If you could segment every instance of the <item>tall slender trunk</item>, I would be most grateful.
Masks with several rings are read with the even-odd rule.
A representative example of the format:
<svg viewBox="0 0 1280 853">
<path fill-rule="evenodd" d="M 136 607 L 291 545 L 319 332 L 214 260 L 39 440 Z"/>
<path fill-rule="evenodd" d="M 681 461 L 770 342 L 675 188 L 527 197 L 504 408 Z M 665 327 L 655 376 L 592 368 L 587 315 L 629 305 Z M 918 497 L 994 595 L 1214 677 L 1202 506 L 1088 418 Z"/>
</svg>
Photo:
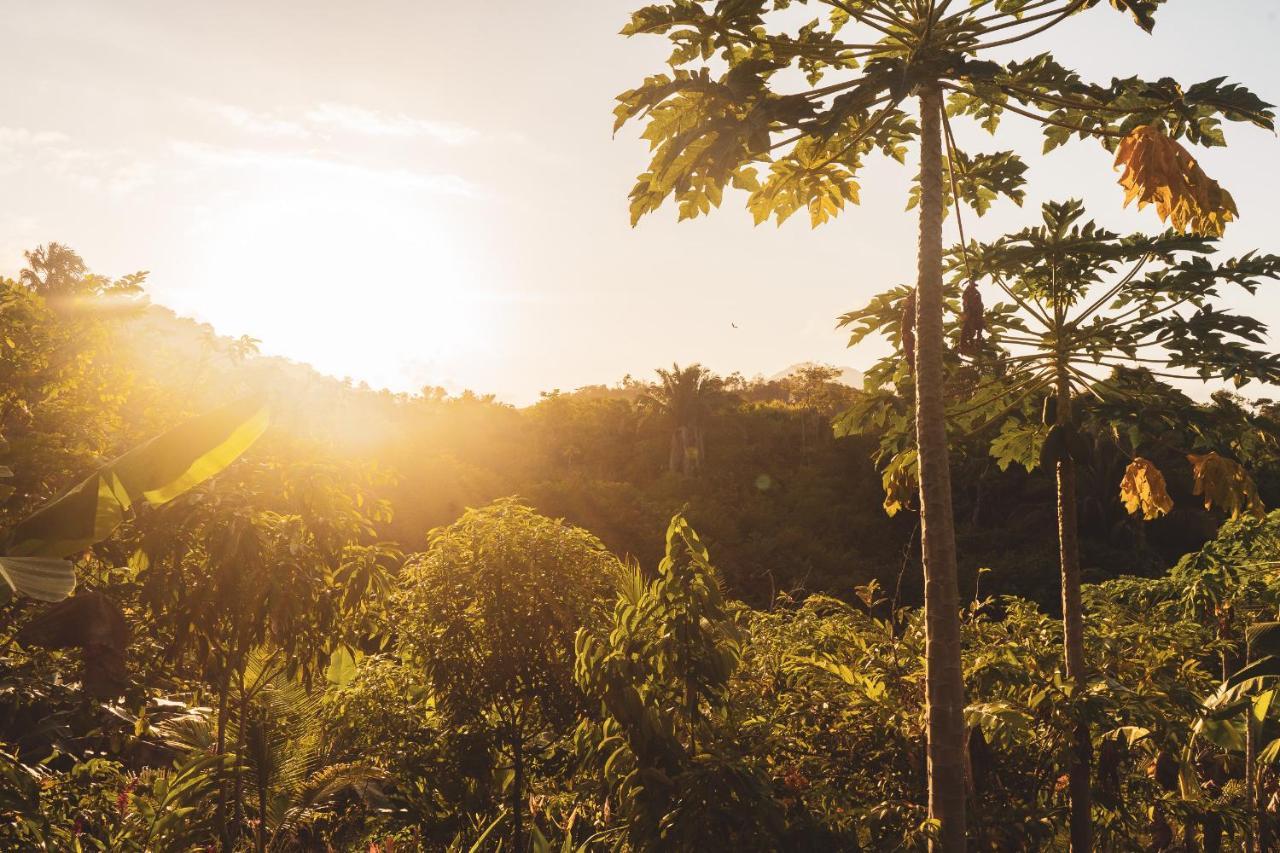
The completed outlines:
<svg viewBox="0 0 1280 853">
<path fill-rule="evenodd" d="M 257 783 L 258 823 L 255 836 L 255 848 L 258 853 L 266 853 L 266 819 L 267 797 L 267 787 L 261 773 L 259 773 Z"/>
<path fill-rule="evenodd" d="M 1075 461 L 1065 456 L 1057 463 L 1058 523 L 1064 639 L 1065 672 L 1079 693 L 1086 685 L 1083 633 L 1077 509 L 1077 474 Z M 1088 853 L 1091 849 L 1091 774 L 1092 748 L 1088 721 L 1079 719 L 1073 733 L 1073 744 L 1068 774 L 1070 802 L 1070 842 L 1072 853 Z M 1059 366 L 1057 380 L 1057 425 L 1063 430 L 1071 428 L 1071 396 L 1069 379 L 1065 367 Z"/>
<path fill-rule="evenodd" d="M 1259 795 L 1257 756 L 1257 727 L 1251 702 L 1245 705 L 1245 781 L 1248 809 L 1246 848 L 1250 853 L 1259 853 L 1266 849 L 1262 836 L 1263 826 Z M 1252 650 L 1246 630 L 1244 666 L 1248 666 L 1252 661 Z"/>
<path fill-rule="evenodd" d="M 219 703 L 216 727 L 216 754 L 220 756 L 225 754 L 227 720 L 228 716 L 228 696 L 230 688 L 231 667 L 229 660 L 224 662 L 224 670 L 221 676 Z M 229 849 L 228 823 L 226 819 L 227 789 L 225 774 L 225 764 L 219 764 L 217 769 L 218 783 L 218 791 L 215 812 L 215 827 L 221 840 L 223 849 Z"/>
<path fill-rule="evenodd" d="M 243 793 L 243 781 L 245 769 L 244 756 L 247 729 L 246 722 L 248 697 L 245 688 L 245 673 L 242 665 L 238 674 L 239 700 L 237 737 L 235 751 L 235 777 L 233 785 L 232 808 L 233 840 L 240 834 L 244 818 Z"/>
<path fill-rule="evenodd" d="M 921 89 L 921 199 L 919 223 L 916 366 L 917 428 L 927 647 L 926 664 L 928 739 L 929 815 L 940 822 L 940 833 L 929 849 L 950 853 L 966 849 L 964 753 L 965 736 L 964 699 L 955 539 L 945 415 L 943 360 L 942 229 L 941 92 L 935 83 Z"/>
<path fill-rule="evenodd" d="M 523 734 L 517 722 L 511 741 L 513 752 L 513 791 L 512 795 L 513 837 L 512 849 L 513 853 L 521 853 L 523 840 L 524 777 Z"/>
</svg>

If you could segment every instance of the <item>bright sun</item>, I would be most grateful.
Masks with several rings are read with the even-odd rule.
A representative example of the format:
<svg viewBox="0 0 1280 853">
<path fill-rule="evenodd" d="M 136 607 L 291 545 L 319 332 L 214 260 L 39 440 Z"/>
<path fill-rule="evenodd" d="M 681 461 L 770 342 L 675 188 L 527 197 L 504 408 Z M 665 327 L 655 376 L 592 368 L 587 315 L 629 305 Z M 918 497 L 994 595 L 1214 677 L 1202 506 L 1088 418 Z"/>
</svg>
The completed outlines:
<svg viewBox="0 0 1280 853">
<path fill-rule="evenodd" d="M 259 337 L 263 352 L 307 362 L 323 372 L 402 390 L 417 390 L 425 385 L 448 384 L 464 363 L 483 354 L 494 338 L 485 316 L 492 312 L 476 284 L 481 278 L 467 240 L 445 214 L 450 198 L 359 175 L 307 173 L 212 202 L 193 241 L 203 246 L 202 278 L 177 297 L 178 306 L 213 324 L 220 333 Z"/>
</svg>

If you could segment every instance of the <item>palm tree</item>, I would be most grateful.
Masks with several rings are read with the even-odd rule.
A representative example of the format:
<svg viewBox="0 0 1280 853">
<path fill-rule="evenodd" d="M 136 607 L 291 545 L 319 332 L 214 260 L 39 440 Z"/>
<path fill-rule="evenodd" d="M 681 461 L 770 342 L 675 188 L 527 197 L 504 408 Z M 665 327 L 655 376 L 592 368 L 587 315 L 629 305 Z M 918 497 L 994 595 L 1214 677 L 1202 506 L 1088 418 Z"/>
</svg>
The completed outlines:
<svg viewBox="0 0 1280 853">
<path fill-rule="evenodd" d="M 640 401 L 642 405 L 659 414 L 668 422 L 672 430 L 669 458 L 669 471 L 687 476 L 697 474 L 705 457 L 705 436 L 704 427 L 714 401 L 723 393 L 723 380 L 701 365 L 696 364 L 683 368 L 673 362 L 671 370 L 657 369 L 660 382 L 650 387 Z"/>
<path fill-rule="evenodd" d="M 309 693 L 297 679 L 288 677 L 282 653 L 261 647 L 248 655 L 237 703 L 243 708 L 239 718 L 229 722 L 228 731 L 237 748 L 229 760 L 236 791 L 232 815 L 219 828 L 227 838 L 234 840 L 248 815 L 254 815 L 254 850 L 259 851 L 297 849 L 298 836 L 307 823 L 322 814 L 342 795 L 351 792 L 365 799 L 380 799 L 385 774 L 371 764 L 335 762 L 326 749 L 319 695 Z M 190 715 L 157 727 L 157 731 L 172 748 L 194 755 L 217 753 L 218 723 L 212 718 Z M 249 797 L 241 797 L 247 786 Z"/>
<path fill-rule="evenodd" d="M 49 297 L 63 297 L 72 295 L 80 288 L 87 272 L 85 262 L 73 249 L 56 242 L 51 242 L 24 253 L 28 267 L 19 272 L 19 282 L 42 296 Z"/>
<path fill-rule="evenodd" d="M 726 186 L 745 190 L 755 220 L 783 219 L 804 208 L 816 227 L 859 199 L 857 175 L 866 157 L 878 151 L 903 162 L 911 141 L 919 139 L 919 244 L 914 321 L 917 442 L 928 636 L 930 815 L 942 824 L 936 847 L 957 851 L 965 845 L 963 745 L 965 735 L 955 551 L 943 400 L 942 229 L 947 193 L 982 212 L 998 195 L 1021 199 L 1025 167 L 1014 152 L 969 155 L 956 149 L 947 116 L 969 116 L 994 134 L 1005 113 L 1029 118 L 1042 128 L 1050 149 L 1075 136 L 1098 139 L 1128 167 L 1124 177 L 1129 199 L 1152 204 L 1179 227 L 1219 231 L 1236 214 L 1233 202 L 1174 140 L 1222 146 L 1221 118 L 1272 127 L 1267 105 L 1242 88 L 1216 79 L 1190 87 L 1130 78 L 1092 86 L 1045 53 L 1026 61 L 992 62 L 987 51 L 1009 47 L 1048 31 L 1072 15 L 1106 5 L 1128 13 L 1148 32 L 1159 0 L 1018 0 L 994 3 L 990 0 L 813 0 L 830 12 L 797 29 L 788 3 L 765 0 L 709 4 L 687 0 L 663 0 L 636 11 L 623 34 L 664 34 L 673 44 L 669 73 L 658 73 L 618 97 L 617 126 L 643 119 L 653 156 L 630 193 L 633 222 L 673 198 L 682 218 L 698 216 L 720 204 Z M 1088 810 L 1075 809 L 1072 821 L 1072 849 L 1088 850 L 1090 831 Z"/>
</svg>

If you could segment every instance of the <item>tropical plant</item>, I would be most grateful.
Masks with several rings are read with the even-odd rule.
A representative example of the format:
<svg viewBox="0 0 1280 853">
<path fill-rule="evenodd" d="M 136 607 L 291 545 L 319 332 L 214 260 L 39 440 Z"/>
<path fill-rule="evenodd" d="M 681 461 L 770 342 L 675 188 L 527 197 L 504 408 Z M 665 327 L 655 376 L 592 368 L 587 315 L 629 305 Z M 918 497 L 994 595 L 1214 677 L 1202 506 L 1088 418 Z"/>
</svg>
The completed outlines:
<svg viewBox="0 0 1280 853">
<path fill-rule="evenodd" d="M 333 652 L 377 640 L 376 621 L 367 612 L 382 607 L 373 597 L 390 589 L 383 549 L 360 544 L 373 535 L 372 520 L 385 517 L 380 502 L 364 500 L 358 479 L 336 480 L 332 469 L 320 462 L 297 462 L 287 468 L 267 460 L 247 467 L 151 515 L 135 535 L 133 557 L 141 605 L 163 632 L 159 654 L 180 672 L 197 674 L 213 685 L 217 700 L 213 752 L 243 754 L 253 692 L 249 686 L 255 650 L 265 647 L 279 649 L 286 674 L 309 684 L 328 667 Z M 225 841 L 231 842 L 240 825 L 228 816 L 241 813 L 243 786 L 229 776 L 219 785 L 217 819 Z M 337 579 L 352 584 L 353 589 L 341 590 Z"/>
<path fill-rule="evenodd" d="M 705 426 L 712 404 L 722 390 L 723 384 L 721 379 L 699 364 L 683 368 L 673 363 L 671 370 L 657 369 L 661 381 L 650 388 L 641 399 L 643 404 L 666 419 L 672 432 L 668 465 L 670 471 L 688 476 L 696 474 L 702 466 L 705 456 Z"/>
<path fill-rule="evenodd" d="M 777 847 L 781 825 L 765 779 L 749 769 L 727 733 L 735 728 L 727 700 L 727 687 L 739 660 L 742 639 L 704 545 L 682 516 L 675 516 L 668 530 L 665 555 L 653 580 L 648 582 L 637 567 L 621 580 L 612 622 L 598 629 L 581 628 L 576 639 L 576 679 L 584 691 L 605 709 L 604 721 L 583 720 L 576 737 L 580 754 L 599 771 L 609 799 L 617 804 L 618 825 L 604 825 L 594 838 L 611 842 L 612 849 L 767 849 Z"/>
<path fill-rule="evenodd" d="M 931 625 L 931 760 L 935 815 L 943 822 L 942 849 L 960 849 L 964 842 L 962 685 L 960 681 L 955 552 L 943 393 L 942 221 L 949 195 L 983 212 L 1000 194 L 1021 201 L 1025 166 L 1013 152 L 971 155 L 957 150 L 946 114 L 971 116 L 994 134 L 1005 112 L 1030 118 L 1043 129 L 1050 149 L 1075 136 L 1096 138 L 1118 155 L 1129 200 L 1152 204 L 1177 227 L 1218 233 L 1236 213 L 1232 200 L 1174 140 L 1221 146 L 1221 118 L 1272 127 L 1267 105 L 1240 87 L 1218 79 L 1183 88 L 1170 80 L 1117 79 L 1109 86 L 1087 84 L 1045 52 L 1026 61 L 997 62 L 984 57 L 1046 32 L 1071 16 L 1101 5 L 1095 0 L 1022 0 L 954 4 L 949 0 L 814 0 L 829 13 L 795 29 L 790 0 L 705 3 L 694 0 L 667 0 L 635 11 L 624 34 L 664 33 L 672 43 L 671 74 L 658 74 L 619 96 L 616 125 L 643 118 L 653 158 L 630 194 L 633 221 L 674 197 L 682 219 L 709 212 L 729 185 L 749 192 L 748 205 L 758 223 L 806 208 L 815 227 L 858 200 L 858 172 L 867 156 L 877 150 L 902 162 L 912 139 L 920 138 L 919 184 L 911 202 L 920 206 L 919 271 L 912 310 L 923 547 Z M 1089 850 L 1087 778 L 1078 773 L 1072 787 L 1078 801 L 1073 847 Z M 1110 3 L 1150 32 L 1160 1 Z M 918 122 L 907 111 L 910 98 L 918 98 Z M 713 56 L 728 68 L 713 72 Z"/>
<path fill-rule="evenodd" d="M 538 514 L 517 500 L 507 499 L 467 512 L 452 525 L 432 532 L 429 550 L 407 562 L 396 610 L 406 651 L 427 675 L 440 712 L 454 725 L 486 736 L 494 755 L 500 757 L 509 802 L 511 849 L 523 849 L 525 804 L 529 782 L 552 757 L 559 735 L 571 729 L 586 704 L 574 681 L 573 638 L 578 629 L 598 616 L 598 605 L 618 570 L 618 563 L 591 534 Z"/>
<path fill-rule="evenodd" d="M 238 826 L 250 823 L 255 851 L 294 849 L 305 838 L 308 825 L 322 820 L 340 797 L 349 793 L 371 802 L 381 803 L 380 785 L 385 775 L 368 762 L 335 762 L 325 736 L 321 692 L 309 691 L 298 679 L 287 674 L 288 667 L 279 652 L 260 647 L 248 656 L 243 684 L 238 686 L 237 703 L 243 711 L 230 725 L 228 736 L 238 744 L 234 754 L 226 756 L 235 789 L 229 821 Z M 160 728 L 169 745 L 196 756 L 210 754 L 218 735 L 213 721 L 206 717 L 189 717 Z"/>
<path fill-rule="evenodd" d="M 184 423 L 121 456 L 7 530 L 1 546 L 0 573 L 13 590 L 41 600 L 58 601 L 71 593 L 75 586 L 74 568 L 66 558 L 84 551 L 110 535 L 135 505 L 162 505 L 222 471 L 255 442 L 268 426 L 268 412 L 259 399 L 246 398 Z"/>
<path fill-rule="evenodd" d="M 1003 469 L 1015 461 L 1030 471 L 1040 466 L 1056 473 L 1058 531 L 1066 673 L 1083 689 L 1090 666 L 1084 655 L 1076 465 L 1093 463 L 1097 441 L 1113 439 L 1131 459 L 1119 487 L 1127 509 L 1150 521 L 1173 508 L 1162 473 L 1147 457 L 1159 446 L 1180 446 L 1205 480 L 1196 491 L 1235 514 L 1260 508 L 1255 489 L 1238 464 L 1220 457 L 1208 442 L 1216 437 L 1203 420 L 1163 423 L 1149 416 L 1165 399 L 1161 385 L 1141 382 L 1134 372 L 1150 377 L 1271 382 L 1280 377 L 1280 357 L 1265 350 L 1265 323 L 1226 311 L 1215 303 L 1229 285 L 1254 293 L 1262 280 L 1280 277 L 1280 257 L 1252 254 L 1215 263 L 1206 257 L 1213 249 L 1212 239 L 1168 233 L 1155 237 L 1119 236 L 1085 220 L 1081 202 L 1045 203 L 1041 223 L 988 244 L 958 245 L 949 254 L 950 292 L 961 310 L 950 328 L 957 336 L 951 367 L 954 401 L 948 408 L 949 427 L 961 440 L 995 431 L 989 451 Z M 901 288 L 874 298 L 866 308 L 842 316 L 841 323 L 853 327 L 851 343 L 895 324 L 912 292 Z M 887 462 L 889 471 L 910 465 L 909 427 L 890 398 L 880 397 L 866 404 L 850 422 L 896 423 L 898 453 Z M 1078 736 L 1078 776 L 1087 776 L 1092 750 L 1086 725 Z M 1011 299 L 985 310 L 978 289 L 983 283 L 996 286 Z M 904 371 L 889 359 L 874 375 L 901 378 Z"/>
</svg>

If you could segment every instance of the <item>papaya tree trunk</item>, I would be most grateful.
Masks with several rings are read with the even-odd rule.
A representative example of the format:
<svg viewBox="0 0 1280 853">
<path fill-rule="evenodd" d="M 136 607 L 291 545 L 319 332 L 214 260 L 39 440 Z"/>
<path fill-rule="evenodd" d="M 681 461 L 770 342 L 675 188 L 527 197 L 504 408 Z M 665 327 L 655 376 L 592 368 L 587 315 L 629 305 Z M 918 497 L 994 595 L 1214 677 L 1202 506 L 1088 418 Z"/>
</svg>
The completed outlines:
<svg viewBox="0 0 1280 853">
<path fill-rule="evenodd" d="M 1064 634 L 1064 654 L 1066 673 L 1078 694 L 1085 689 L 1086 682 L 1083 635 L 1077 505 L 1077 464 L 1065 452 L 1057 464 L 1057 506 Z M 1070 804 L 1070 848 L 1073 853 L 1088 853 L 1091 849 L 1091 774 L 1092 748 L 1088 722 L 1082 719 L 1076 722 L 1068 772 Z M 1059 367 L 1057 379 L 1057 425 L 1061 430 L 1071 429 L 1071 395 L 1069 381 L 1065 367 Z M 1074 446 L 1068 440 L 1063 446 Z"/>
<path fill-rule="evenodd" d="M 929 848 L 949 853 L 966 849 L 964 749 L 965 737 L 963 680 L 956 553 L 945 415 L 943 357 L 942 230 L 943 214 L 941 140 L 941 93 L 936 84 L 928 84 L 920 91 L 921 125 L 921 198 L 919 225 L 915 382 L 916 386 L 916 415 L 927 650 L 926 659 L 929 799 L 929 816 L 941 823 L 938 837 Z"/>
</svg>

